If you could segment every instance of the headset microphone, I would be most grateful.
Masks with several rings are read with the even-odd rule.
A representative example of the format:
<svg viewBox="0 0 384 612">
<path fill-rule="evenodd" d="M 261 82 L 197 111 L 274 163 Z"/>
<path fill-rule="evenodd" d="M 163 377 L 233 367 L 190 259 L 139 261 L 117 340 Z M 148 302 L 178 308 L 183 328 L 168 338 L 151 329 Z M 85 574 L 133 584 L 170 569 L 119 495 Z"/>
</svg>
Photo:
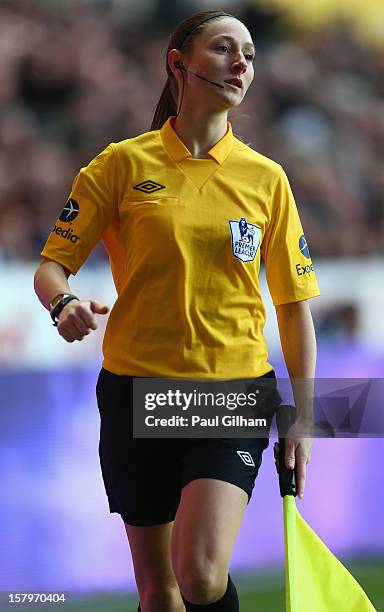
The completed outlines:
<svg viewBox="0 0 384 612">
<path fill-rule="evenodd" d="M 214 85 L 220 88 L 224 89 L 224 85 L 221 84 L 213 81 L 199 74 L 188 69 L 178 60 L 177 59 L 174 63 L 175 68 L 177 68 L 186 72 L 194 75 L 198 78 Z"/>
</svg>

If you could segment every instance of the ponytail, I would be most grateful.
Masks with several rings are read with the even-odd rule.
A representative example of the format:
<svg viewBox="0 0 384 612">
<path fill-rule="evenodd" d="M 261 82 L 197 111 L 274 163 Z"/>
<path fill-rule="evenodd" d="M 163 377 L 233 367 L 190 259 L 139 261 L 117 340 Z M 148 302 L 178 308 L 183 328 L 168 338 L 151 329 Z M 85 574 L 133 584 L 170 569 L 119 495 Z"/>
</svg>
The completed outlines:
<svg viewBox="0 0 384 612">
<path fill-rule="evenodd" d="M 171 79 L 168 77 L 159 100 L 155 109 L 155 110 L 151 126 L 151 130 L 156 130 L 161 129 L 169 117 L 177 114 L 177 105 L 172 92 L 172 88 Z"/>
</svg>

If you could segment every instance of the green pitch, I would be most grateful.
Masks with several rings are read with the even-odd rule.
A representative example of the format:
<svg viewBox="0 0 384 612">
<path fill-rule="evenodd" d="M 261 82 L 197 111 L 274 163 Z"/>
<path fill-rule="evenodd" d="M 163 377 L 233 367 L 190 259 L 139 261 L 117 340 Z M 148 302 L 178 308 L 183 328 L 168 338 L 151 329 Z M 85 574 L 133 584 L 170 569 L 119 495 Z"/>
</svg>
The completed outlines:
<svg viewBox="0 0 384 612">
<path fill-rule="evenodd" d="M 271 571 L 263 573 L 247 574 L 231 574 L 237 587 L 239 595 L 241 612 L 284 612 L 284 577 L 282 572 Z M 100 593 L 83 597 L 76 597 L 72 594 L 70 601 L 59 607 L 64 612 L 137 612 L 137 597 L 129 593 L 112 593 Z M 383 584 L 384 570 L 384 559 L 372 561 L 356 561 L 345 563 L 348 569 L 354 576 L 369 596 L 373 604 L 378 612 L 384 612 L 384 588 Z M 39 608 L 33 606 L 33 612 L 45 612 L 58 606 L 46 606 Z M 17 607 L 18 612 L 31 611 L 31 607 L 27 608 Z M 8 608 L 3 608 L 0 612 L 8 612 Z"/>
</svg>

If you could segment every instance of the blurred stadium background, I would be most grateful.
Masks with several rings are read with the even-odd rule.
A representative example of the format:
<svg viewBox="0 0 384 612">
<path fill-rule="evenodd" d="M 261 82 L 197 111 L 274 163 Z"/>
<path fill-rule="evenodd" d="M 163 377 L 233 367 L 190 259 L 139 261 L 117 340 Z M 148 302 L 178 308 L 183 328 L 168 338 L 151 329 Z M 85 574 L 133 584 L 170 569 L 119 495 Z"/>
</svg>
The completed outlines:
<svg viewBox="0 0 384 612">
<path fill-rule="evenodd" d="M 101 332 L 76 345 L 66 345 L 58 336 L 33 293 L 32 279 L 41 248 L 68 195 L 74 175 L 108 144 L 147 131 L 164 78 L 164 52 L 168 34 L 178 21 L 197 10 L 222 9 L 235 12 L 248 25 L 257 47 L 254 84 L 241 107 L 230 116 L 235 131 L 257 150 L 283 164 L 291 181 L 323 295 L 312 302 L 319 343 L 318 377 L 381 378 L 384 366 L 384 4 L 378 0 L 305 0 L 256 0 L 250 1 L 162 0 L 0 0 L 0 275 L 2 290 L 0 305 L 0 462 L 1 484 L 0 525 L 0 589 L 3 593 L 0 610 L 7 610 L 5 592 L 68 591 L 72 602 L 66 609 L 108 612 L 137 609 L 132 564 L 121 521 L 117 515 L 109 515 L 99 469 L 97 450 L 99 424 L 94 389 L 100 361 Z M 384 609 L 384 499 L 382 473 L 383 439 L 379 436 L 315 441 L 305 499 L 299 505 L 304 517 L 366 589 L 378 611 Z M 238 582 L 243 612 L 283 610 L 283 538 L 281 505 L 270 444 L 234 552 L 232 570 Z M 104 250 L 98 247 L 73 283 L 73 291 L 113 303 L 114 291 Z M 267 330 L 272 360 L 279 375 L 284 374 L 273 308 L 267 297 Z"/>
</svg>

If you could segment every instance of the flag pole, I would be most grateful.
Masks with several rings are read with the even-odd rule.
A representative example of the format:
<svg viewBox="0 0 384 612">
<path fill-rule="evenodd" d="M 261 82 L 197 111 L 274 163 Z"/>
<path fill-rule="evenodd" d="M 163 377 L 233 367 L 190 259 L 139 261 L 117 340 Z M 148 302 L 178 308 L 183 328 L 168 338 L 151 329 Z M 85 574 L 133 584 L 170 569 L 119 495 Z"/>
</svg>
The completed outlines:
<svg viewBox="0 0 384 612">
<path fill-rule="evenodd" d="M 294 406 L 288 405 L 280 405 L 277 410 L 276 417 L 277 426 L 279 437 L 279 481 L 280 493 L 283 500 L 284 526 L 285 568 L 285 606 L 286 612 L 296 612 L 298 604 L 297 600 L 296 551 L 296 511 L 295 498 L 297 494 L 295 473 L 294 469 L 288 469 L 285 464 L 285 439 L 288 429 L 295 421 L 296 411 Z"/>
</svg>

